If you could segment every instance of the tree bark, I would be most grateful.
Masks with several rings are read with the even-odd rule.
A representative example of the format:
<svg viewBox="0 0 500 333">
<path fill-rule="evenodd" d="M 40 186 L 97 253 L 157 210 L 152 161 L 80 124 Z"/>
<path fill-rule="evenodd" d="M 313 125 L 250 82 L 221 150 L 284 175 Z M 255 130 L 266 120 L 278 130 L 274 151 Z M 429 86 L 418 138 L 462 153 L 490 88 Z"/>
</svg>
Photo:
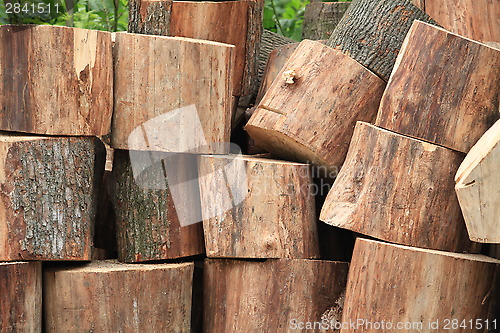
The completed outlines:
<svg viewBox="0 0 500 333">
<path fill-rule="evenodd" d="M 166 174 L 165 162 L 148 152 L 115 151 L 115 162 L 113 170 L 111 195 L 117 221 L 117 234 L 118 260 L 128 262 L 135 262 L 178 258 L 201 254 L 204 252 L 202 223 L 192 223 L 201 221 L 201 209 L 199 205 L 199 192 L 197 186 L 194 190 L 188 181 L 196 179 L 196 156 L 188 155 L 179 157 L 167 170 L 178 169 L 178 174 Z M 171 187 L 175 185 L 182 188 L 176 190 L 177 198 L 172 197 Z M 182 207 L 182 201 L 187 205 Z M 143 170 L 139 164 L 143 163 Z M 186 186 L 181 187 L 184 181 Z"/>
<path fill-rule="evenodd" d="M 45 327 L 47 332 L 69 332 L 73 331 L 102 332 L 190 332 L 192 285 L 194 267 L 192 263 L 174 264 L 122 264 L 112 261 L 95 261 L 84 266 L 48 268 L 44 273 L 44 301 Z"/>
<path fill-rule="evenodd" d="M 104 166 L 104 148 L 99 139 L 88 137 L 36 137 L 0 135 L 0 260 L 6 261 L 19 260 L 90 260 L 92 251 L 92 243 L 98 193 Z"/>
<path fill-rule="evenodd" d="M 245 1 L 204 2 L 186 1 L 164 1 L 134 0 L 130 6 L 129 32 L 169 36 L 179 36 L 220 42 L 235 45 L 235 59 L 233 65 L 233 79 L 232 95 L 237 96 L 251 95 L 257 90 L 256 81 L 258 61 L 257 57 L 262 30 L 262 22 L 263 0 Z"/>
<path fill-rule="evenodd" d="M 205 156 L 200 157 L 199 162 L 201 203 L 207 257 L 261 258 L 319 258 L 319 250 L 314 197 L 312 193 L 312 174 L 309 165 L 251 157 L 221 156 Z"/>
<path fill-rule="evenodd" d="M 482 44 L 457 36 L 442 29 L 422 22 L 415 22 L 411 29 L 398 57 L 397 63 L 392 74 L 381 102 L 380 109 L 376 122 L 377 125 L 396 132 L 428 141 L 459 151 L 467 152 L 493 123 L 500 118 L 499 108 L 500 84 L 500 51 Z"/>
<path fill-rule="evenodd" d="M 179 152 L 208 153 L 228 153 L 220 143 L 229 142 L 231 127 L 231 91 L 233 46 L 214 42 L 179 38 L 140 35 L 135 34 L 117 33 L 114 51 L 115 89 L 115 110 L 112 128 L 112 147 L 118 149 Z"/>
<path fill-rule="evenodd" d="M 343 301 L 348 269 L 348 263 L 313 260 L 270 259 L 264 262 L 227 260 L 213 260 L 207 259 L 205 263 L 204 284 L 205 295 L 204 300 L 204 328 L 206 333 L 217 332 L 311 332 L 311 329 L 300 329 L 291 327 L 294 322 L 303 322 L 340 321 L 342 314 Z"/>
<path fill-rule="evenodd" d="M 461 165 L 455 177 L 456 183 L 455 189 L 462 209 L 470 238 L 474 241 L 485 243 L 500 243 L 500 190 L 500 180 L 498 176 L 500 169 L 500 119 L 491 127 L 472 148 Z"/>
<path fill-rule="evenodd" d="M 12 262 L 10 263 L 0 263 L 0 288 L 1 292 L 0 303 L 0 332 L 8 333 L 23 332 L 32 332 L 34 333 L 42 331 L 42 268 L 40 262 Z"/>
<path fill-rule="evenodd" d="M 285 45 L 294 43 L 293 40 L 273 32 L 268 30 L 264 29 L 262 33 L 261 41 L 259 46 L 258 59 L 259 60 L 258 67 L 258 86 L 260 86 L 266 67 L 269 57 L 271 52 L 277 48 Z"/>
<path fill-rule="evenodd" d="M 259 90 L 256 99 L 255 104 L 258 105 L 267 91 L 270 87 L 272 83 L 278 76 L 284 66 L 288 60 L 300 44 L 301 43 L 290 43 L 276 48 L 269 53 L 267 62 L 264 73 L 261 80 Z"/>
<path fill-rule="evenodd" d="M 404 39 L 412 24 L 416 20 L 435 23 L 432 18 L 408 0 L 355 0 L 347 10 L 333 32 L 327 45 L 341 50 L 387 81 L 389 77 Z"/>
<path fill-rule="evenodd" d="M 463 158 L 463 154 L 425 142 L 396 134 L 363 122 L 358 122 L 351 143 L 346 161 L 328 195 L 319 218 L 329 224 L 390 242 L 412 246 L 455 252 L 476 252 L 480 245 L 472 243 L 469 239 L 458 201 L 454 192 L 454 176 Z"/>
<path fill-rule="evenodd" d="M 308 162 L 333 170 L 341 166 L 345 157 L 356 120 L 372 121 L 375 117 L 385 85 L 384 81 L 345 54 L 317 42 L 307 40 L 302 42 L 279 73 L 247 124 L 245 129 L 256 142 L 275 156 L 295 161 Z M 289 75 L 292 83 L 287 83 L 285 75 Z"/>
<path fill-rule="evenodd" d="M 31 25 L 13 26 L 8 25 L 0 27 L 0 42 L 3 50 L 0 63 L 0 104 L 2 108 L 0 115 L 0 130 L 53 135 L 71 135 L 78 136 L 107 135 L 110 130 L 113 103 L 112 96 L 113 87 L 112 70 L 112 45 L 110 33 L 90 30 L 42 25 Z"/>
<path fill-rule="evenodd" d="M 411 328 L 406 327 L 405 332 L 487 332 L 485 320 L 489 319 L 490 330 L 498 308 L 500 271 L 500 261 L 480 255 L 461 254 L 421 249 L 362 239 L 358 239 L 350 267 L 342 322 L 362 320 L 366 323 L 371 321 L 372 327 L 366 324 L 355 327 L 342 329 L 341 333 L 354 332 L 394 332 L 396 323 L 410 324 Z M 457 327 L 452 326 L 451 320 L 459 321 Z M 385 328 L 377 327 L 382 322 L 386 323 Z M 482 328 L 476 325 L 478 321 L 482 324 Z M 392 323 L 394 327 L 389 327 L 387 323 Z"/>
<path fill-rule="evenodd" d="M 473 2 L 466 0 L 419 0 L 425 3 L 425 11 L 446 29 L 465 37 L 484 42 L 496 42 L 500 43 L 500 26 L 498 23 L 498 16 L 500 12 L 500 2 L 487 0 L 476 0 Z"/>
<path fill-rule="evenodd" d="M 302 39 L 322 40 L 330 38 L 335 27 L 341 19 L 349 6 L 351 2 L 318 2 L 309 4 L 305 7 L 302 35 Z"/>
</svg>

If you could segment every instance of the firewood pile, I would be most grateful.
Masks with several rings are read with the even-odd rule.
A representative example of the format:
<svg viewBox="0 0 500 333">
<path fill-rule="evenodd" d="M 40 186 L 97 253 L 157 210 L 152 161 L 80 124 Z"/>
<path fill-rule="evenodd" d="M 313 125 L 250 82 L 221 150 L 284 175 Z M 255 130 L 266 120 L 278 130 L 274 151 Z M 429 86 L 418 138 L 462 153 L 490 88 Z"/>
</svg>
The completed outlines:
<svg viewBox="0 0 500 333">
<path fill-rule="evenodd" d="M 0 332 L 493 332 L 500 331 L 500 146 L 500 2 L 496 0 L 354 0 L 351 4 L 312 2 L 306 9 L 302 42 L 298 43 L 262 29 L 263 0 L 211 2 L 131 0 L 128 32 L 113 33 L 65 27 L 26 25 L 0 27 Z"/>
</svg>

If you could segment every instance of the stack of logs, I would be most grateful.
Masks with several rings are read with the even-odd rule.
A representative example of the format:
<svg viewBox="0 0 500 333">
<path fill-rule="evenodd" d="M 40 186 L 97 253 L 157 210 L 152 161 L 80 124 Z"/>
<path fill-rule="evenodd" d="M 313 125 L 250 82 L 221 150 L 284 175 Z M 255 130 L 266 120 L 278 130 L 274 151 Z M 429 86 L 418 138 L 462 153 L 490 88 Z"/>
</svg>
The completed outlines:
<svg viewBox="0 0 500 333">
<path fill-rule="evenodd" d="M 1 48 L 7 50 L 0 62 L 0 332 L 297 332 L 396 332 L 494 332 L 500 325 L 500 259 L 499 249 L 491 246 L 491 258 L 480 243 L 500 243 L 500 184 L 497 175 L 500 163 L 500 49 L 499 4 L 485 0 L 473 9 L 467 0 L 354 0 L 352 4 L 312 2 L 305 13 L 303 41 L 297 44 L 262 30 L 263 0 L 214 2 L 131 0 L 129 32 L 114 33 L 53 26 L 0 26 Z M 265 59 L 268 63 L 260 81 L 258 66 Z"/>
</svg>

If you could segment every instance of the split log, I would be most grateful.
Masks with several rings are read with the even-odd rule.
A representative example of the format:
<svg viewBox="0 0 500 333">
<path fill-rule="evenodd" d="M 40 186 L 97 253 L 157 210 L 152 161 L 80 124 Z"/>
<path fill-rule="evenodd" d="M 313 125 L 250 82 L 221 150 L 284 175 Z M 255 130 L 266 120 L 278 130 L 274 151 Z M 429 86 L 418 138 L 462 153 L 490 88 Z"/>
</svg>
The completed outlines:
<svg viewBox="0 0 500 333">
<path fill-rule="evenodd" d="M 213 41 L 235 45 L 235 57 L 233 73 L 233 83 L 232 94 L 236 96 L 250 95 L 257 89 L 256 80 L 258 61 L 257 57 L 262 30 L 263 0 L 241 1 L 206 2 L 186 1 L 167 1 L 133 0 L 130 9 L 129 32 L 137 33 L 186 37 Z M 203 57 L 207 57 L 207 54 L 203 53 Z"/>
<path fill-rule="evenodd" d="M 265 71 L 268 60 L 271 52 L 275 49 L 282 46 L 289 44 L 294 43 L 294 40 L 288 38 L 273 32 L 269 30 L 264 29 L 263 31 L 259 48 L 258 59 L 259 59 L 258 68 L 258 78 L 259 86 Z"/>
<path fill-rule="evenodd" d="M 245 129 L 256 142 L 275 156 L 285 159 L 311 163 L 329 168 L 339 167 L 343 162 L 357 120 L 370 121 L 374 120 L 385 85 L 385 82 L 354 60 L 339 51 L 317 42 L 305 40 L 298 47 L 278 75 L 265 95 L 247 124 Z"/>
<path fill-rule="evenodd" d="M 463 158 L 463 154 L 449 149 L 400 135 L 363 122 L 357 123 L 345 163 L 328 195 L 320 215 L 320 220 L 332 225 L 394 243 L 453 252 L 476 252 L 480 245 L 470 242 L 454 189 L 454 176 Z"/>
<path fill-rule="evenodd" d="M 99 139 L 90 137 L 47 137 L 0 135 L 0 260 L 6 261 L 21 260 L 90 260 L 92 252 L 93 229 L 100 183 L 104 168 L 105 149 Z"/>
<path fill-rule="evenodd" d="M 500 172 L 500 120 L 498 120 L 493 127 L 489 129 L 473 147 L 461 165 L 455 177 L 456 183 L 455 188 L 464 216 L 470 239 L 482 243 L 500 243 L 500 180 L 498 176 Z"/>
<path fill-rule="evenodd" d="M 217 332 L 312 332 L 304 326 L 300 328 L 300 323 L 317 321 L 338 322 L 341 318 L 349 263 L 327 261 L 294 259 L 270 259 L 264 262 L 228 260 L 215 260 L 207 259 L 205 263 L 204 278 L 204 331 L 208 333 Z"/>
<path fill-rule="evenodd" d="M 349 7 L 331 35 L 327 45 L 341 50 L 387 81 L 389 77 L 404 39 L 412 24 L 416 20 L 435 23 L 430 16 L 408 0 L 355 0 Z"/>
<path fill-rule="evenodd" d="M 258 93 L 256 99 L 255 104 L 258 105 L 269 88 L 274 80 L 276 79 L 288 60 L 297 48 L 300 43 L 291 43 L 276 48 L 270 52 L 262 79 L 260 85 Z"/>
<path fill-rule="evenodd" d="M 0 40 L 4 54 L 0 55 L 0 103 L 2 110 L 0 114 L 0 130 L 53 135 L 107 135 L 110 130 L 113 103 L 112 98 L 113 87 L 112 70 L 112 50 L 110 33 L 74 28 L 39 25 L 6 26 L 0 27 Z"/>
<path fill-rule="evenodd" d="M 115 110 L 112 127 L 112 148 L 122 149 L 156 151 L 210 153 L 228 153 L 220 147 L 220 142 L 229 142 L 231 126 L 231 69 L 234 46 L 213 42 L 189 39 L 122 33 L 117 33 L 114 50 L 115 90 Z"/>
<path fill-rule="evenodd" d="M 200 192 L 206 249 L 208 257 L 263 258 L 319 258 L 319 251 L 314 196 L 311 191 L 312 175 L 309 165 L 245 156 L 218 155 L 212 156 L 204 155 L 199 158 Z"/>
<path fill-rule="evenodd" d="M 75 330 L 89 332 L 190 332 L 192 286 L 194 265 L 190 263 L 176 264 L 122 264 L 112 261 L 95 261 L 84 266 L 70 267 L 52 267 L 44 271 L 44 302 L 45 328 L 47 332 L 70 332 Z"/>
<path fill-rule="evenodd" d="M 459 151 L 468 152 L 481 136 L 500 116 L 498 103 L 500 94 L 500 50 L 458 36 L 440 28 L 421 22 L 415 22 L 411 29 L 398 57 L 397 63 L 392 74 L 381 102 L 380 109 L 376 122 L 378 126 L 406 135 L 429 141 Z"/>
<path fill-rule="evenodd" d="M 1 293 L 0 302 L 0 332 L 42 332 L 42 268 L 40 262 L 12 262 L 10 263 L 0 263 L 0 289 Z"/>
<path fill-rule="evenodd" d="M 493 42 L 500 42 L 500 25 L 498 24 L 500 12 L 500 2 L 495 0 L 477 0 L 473 1 L 467 0 L 419 0 L 425 3 L 425 11 L 446 29 L 465 37 L 484 42 L 490 41 Z"/>
<path fill-rule="evenodd" d="M 307 5 L 305 9 L 303 22 L 302 39 L 307 39 L 318 40 L 329 39 L 334 29 L 345 13 L 351 2 L 314 2 Z"/>
<path fill-rule="evenodd" d="M 177 155 L 170 161 L 164 159 L 157 153 L 138 151 L 133 152 L 118 150 L 115 154 L 115 160 L 112 173 L 111 195 L 116 217 L 118 260 L 128 262 L 136 262 L 152 260 L 170 259 L 202 254 L 204 250 L 202 224 L 194 222 L 201 222 L 201 209 L 199 205 L 199 193 L 197 181 L 197 171 L 196 156 L 190 155 Z M 193 187 L 192 180 L 197 183 Z M 173 188 L 175 192 L 175 198 L 172 192 Z"/>
<path fill-rule="evenodd" d="M 362 239 L 358 239 L 355 248 L 349 272 L 342 323 L 346 323 L 341 332 L 392 332 L 400 330 L 406 332 L 486 332 L 499 324 L 494 322 L 500 296 L 500 261 L 482 255 L 460 254 L 415 248 Z M 396 329 L 397 323 L 403 323 L 403 329 Z M 349 327 L 349 322 L 360 323 L 354 327 Z M 487 329 L 485 320 L 489 320 Z M 453 322 L 459 322 L 456 327 Z"/>
</svg>

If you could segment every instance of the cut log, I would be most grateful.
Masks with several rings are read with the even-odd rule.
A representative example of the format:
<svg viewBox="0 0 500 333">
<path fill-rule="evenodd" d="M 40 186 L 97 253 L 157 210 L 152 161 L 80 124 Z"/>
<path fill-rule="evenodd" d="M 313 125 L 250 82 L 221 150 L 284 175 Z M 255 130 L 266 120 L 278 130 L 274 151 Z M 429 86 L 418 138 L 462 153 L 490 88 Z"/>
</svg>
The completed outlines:
<svg viewBox="0 0 500 333">
<path fill-rule="evenodd" d="M 363 122 L 357 123 L 345 163 L 328 195 L 320 215 L 320 220 L 332 225 L 394 243 L 453 252 L 477 252 L 480 245 L 470 242 L 454 189 L 454 176 L 464 157 L 462 153 L 394 133 Z"/>
<path fill-rule="evenodd" d="M 11 26 L 0 26 L 0 41 L 3 53 L 0 57 L 0 123 L 1 130 L 53 135 L 107 135 L 110 130 L 113 103 L 112 50 L 110 33 L 83 29 L 42 25 L 33 25 Z"/>
<path fill-rule="evenodd" d="M 261 41 L 259 48 L 258 59 L 259 59 L 258 70 L 258 78 L 259 86 L 265 71 L 269 56 L 272 51 L 277 48 L 289 44 L 294 43 L 294 40 L 288 38 L 268 30 L 264 29 L 262 34 Z"/>
<path fill-rule="evenodd" d="M 345 287 L 349 263 L 327 261 L 294 259 L 270 259 L 264 262 L 208 259 L 205 261 L 204 280 L 204 333 L 219 332 L 312 332 L 304 326 L 305 322 L 320 322 L 324 319 L 327 323 L 341 321 Z"/>
<path fill-rule="evenodd" d="M 167 1 L 133 0 L 131 4 L 130 11 L 129 32 L 186 37 L 220 42 L 235 45 L 235 56 L 233 78 L 233 87 L 232 94 L 236 96 L 243 96 L 253 94 L 257 89 L 256 80 L 258 61 L 257 57 L 262 30 L 262 22 L 263 0 L 243 1 L 204 2 L 188 1 Z M 203 53 L 203 57 L 207 57 L 207 54 Z"/>
<path fill-rule="evenodd" d="M 87 137 L 45 137 L 0 135 L 0 261 L 25 260 L 91 260 L 93 232 L 99 188 L 104 168 L 105 148 L 98 138 Z"/>
<path fill-rule="evenodd" d="M 311 163 L 329 168 L 338 168 L 343 163 L 354 128 L 356 120 L 370 121 L 374 120 L 385 85 L 384 81 L 345 54 L 317 42 L 305 40 L 300 44 L 278 75 L 265 95 L 247 124 L 245 129 L 256 142 L 275 156 L 285 159 Z"/>
<path fill-rule="evenodd" d="M 462 163 L 455 177 L 456 183 L 455 188 L 465 220 L 469 235 L 471 240 L 483 243 L 500 243 L 500 180 L 498 176 L 500 172 L 500 120 L 498 120 L 493 127 L 488 130 L 473 147 Z"/>
<path fill-rule="evenodd" d="M 234 46 L 213 42 L 189 39 L 122 33 L 117 33 L 114 51 L 115 61 L 115 110 L 112 127 L 112 147 L 119 149 L 178 152 L 213 153 L 228 153 L 222 148 L 221 142 L 229 142 L 231 126 L 231 69 Z"/>
<path fill-rule="evenodd" d="M 202 212 L 207 257 L 262 258 L 319 258 L 319 251 L 314 196 L 312 192 L 312 174 L 309 165 L 245 156 L 212 156 L 204 155 L 199 158 L 200 188 Z"/>
<path fill-rule="evenodd" d="M 500 26 L 499 22 L 500 8 L 500 2 L 496 0 L 419 0 L 425 3 L 425 11 L 446 29 L 465 37 L 484 42 L 488 41 L 495 42 L 500 42 Z"/>
<path fill-rule="evenodd" d="M 342 321 L 344 325 L 341 332 L 393 332 L 397 331 L 412 332 L 478 332 L 495 331 L 499 322 L 494 322 L 500 296 L 500 261 L 482 255 L 460 254 L 415 248 L 362 239 L 358 239 L 354 251 L 349 273 Z M 351 321 L 357 324 L 352 327 L 348 326 Z M 397 324 L 402 323 L 402 327 L 396 329 Z"/>
<path fill-rule="evenodd" d="M 378 126 L 403 134 L 421 139 L 463 152 L 468 152 L 481 136 L 500 116 L 499 108 L 500 84 L 500 50 L 458 36 L 440 28 L 421 22 L 415 22 L 411 29 L 398 57 L 397 63 L 395 67 L 383 96 L 376 122 Z"/>
<path fill-rule="evenodd" d="M 267 63 L 260 85 L 258 93 L 256 99 L 255 104 L 258 105 L 269 88 L 274 80 L 276 79 L 284 66 L 288 60 L 297 48 L 300 43 L 291 43 L 278 47 L 271 51 L 268 57 Z"/>
<path fill-rule="evenodd" d="M 170 259 L 202 254 L 204 250 L 202 224 L 197 222 L 201 222 L 201 209 L 199 205 L 199 193 L 197 179 L 197 167 L 196 156 L 190 155 L 176 155 L 169 161 L 164 160 L 161 155 L 142 151 L 120 151 L 115 151 L 115 162 L 113 167 L 111 185 L 111 195 L 116 217 L 118 260 L 128 262 L 136 262 L 152 260 Z"/>
<path fill-rule="evenodd" d="M 49 267 L 44 273 L 44 302 L 45 328 L 47 332 L 69 332 L 77 330 L 83 332 L 190 332 L 192 286 L 194 265 L 190 263 L 176 264 L 120 264 L 114 261 L 96 261 L 83 266 L 71 267 Z"/>
<path fill-rule="evenodd" d="M 331 35 L 327 45 L 341 50 L 387 81 L 389 77 L 404 39 L 414 20 L 419 20 L 434 23 L 430 16 L 408 0 L 355 0 L 349 7 Z"/>
<path fill-rule="evenodd" d="M 13 262 L 9 263 L 0 263 L 0 289 L 1 293 L 0 302 L 0 332 L 34 332 L 42 332 L 42 268 L 40 262 Z"/>
<path fill-rule="evenodd" d="M 302 39 L 322 40 L 330 38 L 334 29 L 345 13 L 351 2 L 314 2 L 307 5 L 305 9 L 303 22 Z"/>
</svg>

